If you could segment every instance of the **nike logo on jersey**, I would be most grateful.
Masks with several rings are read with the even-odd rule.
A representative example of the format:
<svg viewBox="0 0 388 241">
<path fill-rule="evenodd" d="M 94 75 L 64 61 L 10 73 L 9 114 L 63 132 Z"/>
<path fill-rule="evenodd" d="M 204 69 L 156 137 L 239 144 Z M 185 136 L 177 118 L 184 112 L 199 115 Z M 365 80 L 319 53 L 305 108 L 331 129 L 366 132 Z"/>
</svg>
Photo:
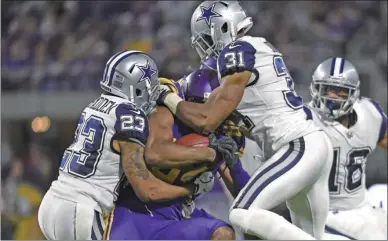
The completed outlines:
<svg viewBox="0 0 388 241">
<path fill-rule="evenodd" d="M 234 46 L 235 42 L 233 42 L 229 45 L 229 49 L 233 49 L 237 47 L 240 47 L 242 45 L 235 45 Z"/>
<path fill-rule="evenodd" d="M 142 114 L 140 113 L 142 112 L 138 109 L 137 111 L 133 110 L 134 113 L 138 115 Z"/>
</svg>

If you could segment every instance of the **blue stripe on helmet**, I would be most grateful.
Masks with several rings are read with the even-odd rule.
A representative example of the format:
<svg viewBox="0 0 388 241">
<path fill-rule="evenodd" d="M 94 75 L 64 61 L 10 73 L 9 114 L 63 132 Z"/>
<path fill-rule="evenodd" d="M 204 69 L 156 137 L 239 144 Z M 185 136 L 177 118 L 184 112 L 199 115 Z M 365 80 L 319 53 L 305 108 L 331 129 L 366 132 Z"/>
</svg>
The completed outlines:
<svg viewBox="0 0 388 241">
<path fill-rule="evenodd" d="M 103 82 L 105 83 L 107 79 L 106 80 L 107 76 L 107 73 L 109 69 L 110 65 L 116 57 L 125 52 L 126 51 L 122 51 L 115 54 L 115 55 L 111 57 L 109 61 L 107 62 L 104 73 L 103 78 Z"/>
<path fill-rule="evenodd" d="M 333 76 L 334 74 L 335 66 L 336 58 L 334 58 L 336 57 L 332 58 L 331 67 L 330 71 L 330 75 Z"/>
<path fill-rule="evenodd" d="M 342 74 L 344 69 L 345 59 L 343 58 L 341 58 L 341 60 L 339 74 Z"/>
<path fill-rule="evenodd" d="M 108 85 L 111 85 L 112 83 L 113 78 L 115 70 L 118 65 L 121 62 L 128 57 L 132 55 L 139 54 L 144 54 L 143 52 L 137 51 L 129 51 L 131 52 L 123 56 L 113 65 L 110 76 L 109 75 L 109 80 Z"/>
</svg>

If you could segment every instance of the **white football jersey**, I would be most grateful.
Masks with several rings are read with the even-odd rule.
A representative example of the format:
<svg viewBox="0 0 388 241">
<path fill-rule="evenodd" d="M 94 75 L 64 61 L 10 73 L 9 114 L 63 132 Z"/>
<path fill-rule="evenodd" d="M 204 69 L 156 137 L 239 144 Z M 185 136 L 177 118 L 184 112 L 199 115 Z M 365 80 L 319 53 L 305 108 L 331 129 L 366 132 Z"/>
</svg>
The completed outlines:
<svg viewBox="0 0 388 241">
<path fill-rule="evenodd" d="M 115 151 L 112 146 L 113 140 L 118 138 L 133 141 L 138 143 L 144 145 L 149 133 L 148 121 L 146 116 L 142 110 L 138 109 L 127 100 L 122 98 L 106 94 L 103 94 L 87 106 L 82 113 L 78 123 L 73 143 L 65 150 L 59 170 L 59 179 L 53 182 L 49 192 L 64 199 L 76 202 L 82 202 L 88 204 L 96 210 L 105 214 L 111 211 L 116 196 L 115 189 L 123 172 L 120 161 L 120 154 Z"/>
<path fill-rule="evenodd" d="M 298 138 L 318 130 L 313 121 L 308 120 L 303 108 L 303 102 L 302 97 L 298 96 L 294 90 L 294 83 L 284 62 L 282 54 L 263 38 L 247 36 L 244 36 L 225 47 L 219 56 L 217 63 L 218 72 L 220 81 L 225 76 L 238 72 L 242 72 L 247 70 L 253 73 L 246 87 L 241 102 L 236 109 L 245 117 L 244 122 L 249 131 L 247 137 L 257 142 L 264 151 L 267 158 L 282 146 Z"/>
<path fill-rule="evenodd" d="M 309 104 L 313 120 L 325 131 L 330 138 L 334 149 L 334 157 L 329 179 L 330 205 L 330 210 L 347 210 L 357 208 L 363 205 L 368 201 L 365 183 L 365 167 L 368 155 L 374 150 L 377 144 L 385 134 L 386 130 L 387 117 L 375 102 L 366 98 L 362 98 L 353 104 L 353 108 L 357 116 L 355 124 L 348 129 L 339 122 L 330 120 L 320 115 L 313 110 L 311 101 Z"/>
</svg>

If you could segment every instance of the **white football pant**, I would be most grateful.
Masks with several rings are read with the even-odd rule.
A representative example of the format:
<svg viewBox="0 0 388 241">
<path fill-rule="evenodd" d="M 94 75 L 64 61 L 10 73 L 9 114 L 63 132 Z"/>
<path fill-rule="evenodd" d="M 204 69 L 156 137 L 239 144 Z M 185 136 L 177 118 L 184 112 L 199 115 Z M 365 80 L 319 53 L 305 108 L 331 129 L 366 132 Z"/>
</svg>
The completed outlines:
<svg viewBox="0 0 388 241">
<path fill-rule="evenodd" d="M 323 131 L 316 131 L 293 141 L 279 149 L 273 156 L 261 165 L 235 200 L 230 212 L 229 218 L 232 224 L 242 229 L 245 233 L 257 236 L 263 239 L 278 240 L 302 239 L 306 240 L 317 239 L 322 239 L 329 208 L 329 201 L 328 180 L 333 157 L 332 146 L 330 140 Z M 293 225 L 288 222 L 282 217 L 272 212 L 267 211 L 284 202 L 286 201 L 291 214 Z"/>
<path fill-rule="evenodd" d="M 341 235 L 350 239 L 363 240 L 387 240 L 387 212 L 383 208 L 377 207 L 373 207 L 368 203 L 360 208 L 350 210 L 331 212 L 329 212 L 326 225 L 326 232 L 333 234 Z"/>
<path fill-rule="evenodd" d="M 372 206 L 381 208 L 387 211 L 387 202 L 388 186 L 387 184 L 383 184 L 379 183 L 381 184 L 375 184 L 369 187 L 368 190 L 367 194 L 369 203 L 372 205 Z"/>
<path fill-rule="evenodd" d="M 53 195 L 49 192 L 47 192 L 43 199 L 39 209 L 38 219 L 40 227 L 45 237 L 49 240 L 101 240 L 104 226 L 104 221 L 101 214 L 85 204 L 69 201 Z"/>
</svg>

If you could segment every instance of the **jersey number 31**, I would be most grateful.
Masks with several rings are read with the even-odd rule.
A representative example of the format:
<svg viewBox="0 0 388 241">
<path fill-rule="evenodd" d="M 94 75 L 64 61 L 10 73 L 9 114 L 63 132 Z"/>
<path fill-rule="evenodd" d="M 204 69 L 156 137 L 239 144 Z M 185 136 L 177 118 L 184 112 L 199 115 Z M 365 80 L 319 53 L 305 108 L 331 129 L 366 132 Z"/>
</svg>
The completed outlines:
<svg viewBox="0 0 388 241">
<path fill-rule="evenodd" d="M 303 101 L 302 97 L 298 96 L 295 91 L 294 88 L 294 83 L 285 64 L 282 56 L 274 56 L 273 61 L 274 68 L 277 75 L 279 77 L 285 76 L 285 79 L 287 83 L 288 90 L 283 91 L 283 95 L 285 101 L 289 107 L 295 110 L 299 109 L 303 107 Z"/>
</svg>

